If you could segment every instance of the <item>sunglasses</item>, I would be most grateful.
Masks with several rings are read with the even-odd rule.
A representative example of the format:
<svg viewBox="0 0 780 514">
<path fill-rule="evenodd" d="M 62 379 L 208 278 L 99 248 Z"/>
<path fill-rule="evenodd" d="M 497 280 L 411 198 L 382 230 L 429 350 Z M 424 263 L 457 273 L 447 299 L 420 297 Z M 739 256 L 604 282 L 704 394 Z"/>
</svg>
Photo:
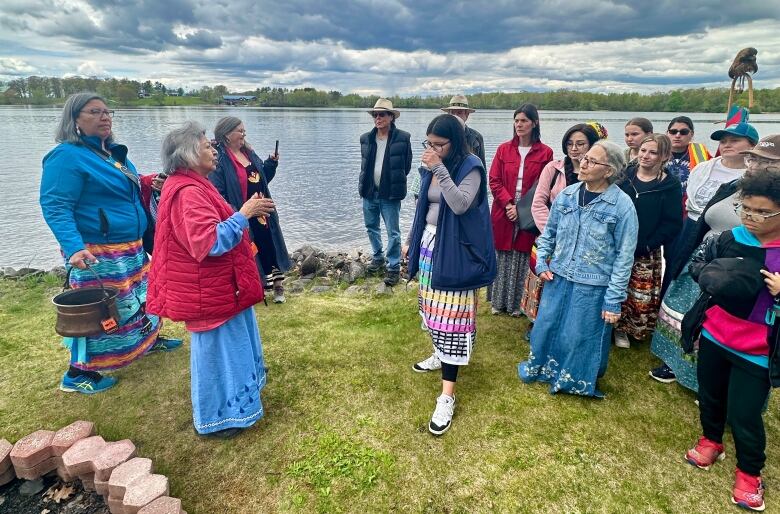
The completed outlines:
<svg viewBox="0 0 780 514">
<path fill-rule="evenodd" d="M 684 129 L 671 129 L 667 130 L 668 134 L 673 135 L 673 136 L 679 134 L 685 136 L 689 135 L 691 132 L 691 130 L 686 128 Z"/>
<path fill-rule="evenodd" d="M 390 115 L 390 113 L 381 111 L 374 111 L 376 112 L 371 112 L 371 116 L 374 118 L 388 116 Z"/>
</svg>

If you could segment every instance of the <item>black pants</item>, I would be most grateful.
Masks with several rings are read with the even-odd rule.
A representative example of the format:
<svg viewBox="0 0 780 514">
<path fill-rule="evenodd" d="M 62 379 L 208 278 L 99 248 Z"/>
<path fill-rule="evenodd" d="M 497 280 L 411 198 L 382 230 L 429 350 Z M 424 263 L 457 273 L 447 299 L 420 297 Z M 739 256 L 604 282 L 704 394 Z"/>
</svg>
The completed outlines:
<svg viewBox="0 0 780 514">
<path fill-rule="evenodd" d="M 449 364 L 442 362 L 442 379 L 446 381 L 456 382 L 457 378 L 458 371 L 460 366 Z"/>
<path fill-rule="evenodd" d="M 704 436 L 721 444 L 726 423 L 730 424 L 735 444 L 737 465 L 743 472 L 753 475 L 759 475 L 765 463 L 766 436 L 762 416 L 762 410 L 768 398 L 770 387 L 768 376 L 768 370 L 728 351 L 702 335 L 698 355 L 697 374 L 699 386 L 698 394 L 700 413 L 700 419 Z"/>
</svg>

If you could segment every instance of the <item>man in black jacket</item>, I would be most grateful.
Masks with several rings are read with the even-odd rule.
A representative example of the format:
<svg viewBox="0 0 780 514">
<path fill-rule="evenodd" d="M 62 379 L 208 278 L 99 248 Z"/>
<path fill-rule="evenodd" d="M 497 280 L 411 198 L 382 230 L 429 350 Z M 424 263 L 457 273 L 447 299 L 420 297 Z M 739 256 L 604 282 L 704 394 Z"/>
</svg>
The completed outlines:
<svg viewBox="0 0 780 514">
<path fill-rule="evenodd" d="M 462 95 L 456 95 L 451 98 L 448 106 L 441 109 L 443 111 L 458 117 L 463 120 L 465 125 L 469 117 L 470 113 L 475 112 L 475 109 L 469 107 L 467 98 Z M 471 153 L 479 157 L 483 165 L 487 169 L 485 161 L 485 152 L 483 136 L 477 131 L 469 126 L 465 126 L 466 139 L 471 149 Z"/>
<path fill-rule="evenodd" d="M 411 168 L 412 153 L 409 133 L 396 128 L 395 121 L 400 115 L 389 100 L 380 98 L 372 109 L 368 111 L 374 120 L 374 128 L 360 137 L 361 151 L 361 169 L 359 179 L 359 192 L 363 200 L 363 209 L 364 221 L 373 252 L 372 261 L 368 268 L 369 273 L 379 273 L 385 266 L 385 261 L 380 230 L 380 216 L 384 221 L 388 236 L 387 257 L 387 265 L 385 283 L 391 287 L 400 281 L 400 262 L 401 246 L 400 225 L 399 221 L 401 201 L 406 195 L 407 189 L 406 178 Z"/>
</svg>

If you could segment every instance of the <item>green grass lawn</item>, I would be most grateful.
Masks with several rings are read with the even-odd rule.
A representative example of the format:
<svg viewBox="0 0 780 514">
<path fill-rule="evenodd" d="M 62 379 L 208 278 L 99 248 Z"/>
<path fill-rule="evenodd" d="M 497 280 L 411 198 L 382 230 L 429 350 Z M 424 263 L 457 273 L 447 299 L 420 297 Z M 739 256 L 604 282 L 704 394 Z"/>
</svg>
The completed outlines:
<svg viewBox="0 0 780 514">
<path fill-rule="evenodd" d="M 648 378 L 648 370 L 656 364 L 647 344 L 612 352 L 608 375 L 600 382 L 606 401 L 548 394 L 546 385 L 523 385 L 516 377 L 516 364 L 528 354 L 524 320 L 491 316 L 487 302 L 480 303 L 478 341 L 472 363 L 459 374 L 456 411 L 451 430 L 440 439 L 428 434 L 427 424 L 440 388 L 440 375 L 413 373 L 410 365 L 430 353 L 430 342 L 420 327 L 414 290 L 386 297 L 332 293 L 288 297 L 288 304 L 256 307 L 269 374 L 262 396 L 267 415 L 243 435 L 228 441 L 203 440 L 192 433 L 188 345 L 175 353 L 151 355 L 116 373 L 121 382 L 111 390 L 93 397 L 63 393 L 56 389 L 69 357 L 53 330 L 54 314 L 49 298 L 57 292 L 57 281 L 50 277 L 19 282 L 0 281 L 0 436 L 13 441 L 39 428 L 55 429 L 80 418 L 95 421 L 98 433 L 108 440 L 133 439 L 141 456 L 152 458 L 158 471 L 170 477 L 171 494 L 181 498 L 188 513 L 331 512 L 737 512 L 728 502 L 735 463 L 732 439 L 727 435 L 727 459 L 705 473 L 683 462 L 683 454 L 700 433 L 694 395 L 677 385 L 662 385 Z M 780 426 L 776 395 L 765 418 L 768 429 L 767 510 L 780 512 Z M 185 336 L 182 326 L 168 324 L 167 333 Z"/>
</svg>

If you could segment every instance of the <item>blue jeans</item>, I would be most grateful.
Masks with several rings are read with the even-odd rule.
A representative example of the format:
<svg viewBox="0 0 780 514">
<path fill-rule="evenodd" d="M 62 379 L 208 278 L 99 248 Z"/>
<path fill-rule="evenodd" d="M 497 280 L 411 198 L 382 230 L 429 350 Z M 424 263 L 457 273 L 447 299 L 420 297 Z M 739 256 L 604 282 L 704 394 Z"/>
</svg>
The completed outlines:
<svg viewBox="0 0 780 514">
<path fill-rule="evenodd" d="M 375 196 L 371 199 L 363 198 L 363 211 L 364 221 L 369 239 L 372 247 L 374 262 L 384 262 L 384 259 L 380 229 L 380 215 L 384 221 L 388 236 L 387 257 L 387 269 L 393 271 L 400 271 L 400 264 L 401 242 L 399 217 L 401 204 L 400 200 L 384 200 Z"/>
</svg>

